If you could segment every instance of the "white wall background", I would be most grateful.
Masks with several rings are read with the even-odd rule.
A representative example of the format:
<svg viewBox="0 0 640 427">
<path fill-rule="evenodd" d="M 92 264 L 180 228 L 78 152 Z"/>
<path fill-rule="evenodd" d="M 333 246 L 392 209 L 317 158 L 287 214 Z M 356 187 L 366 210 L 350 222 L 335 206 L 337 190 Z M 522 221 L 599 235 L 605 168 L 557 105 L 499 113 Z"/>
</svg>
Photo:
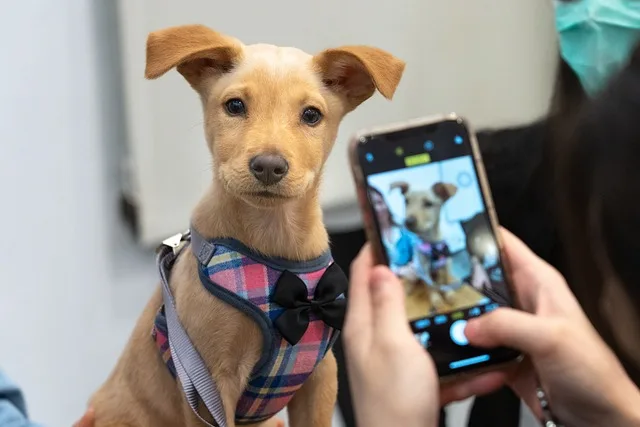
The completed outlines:
<svg viewBox="0 0 640 427">
<path fill-rule="evenodd" d="M 113 2 L 82 0 L 22 0 L 14 2 L 3 2 L 0 17 L 0 51 L 4 54 L 0 74 L 0 304 L 0 368 L 23 386 L 32 417 L 48 426 L 70 426 L 84 411 L 88 398 L 104 379 L 113 366 L 156 281 L 152 254 L 138 251 L 118 225 L 115 214 L 118 189 L 117 158 L 124 133 L 121 110 L 115 33 Z"/>
<path fill-rule="evenodd" d="M 335 195 L 324 199 L 329 209 L 352 200 L 344 154 L 346 136 L 361 126 L 441 111 L 458 110 L 480 126 L 526 121 L 544 112 L 550 91 L 556 51 L 548 2 L 543 0 L 408 1 L 329 1 L 314 4 L 280 0 L 276 2 L 231 2 L 148 0 L 126 1 L 121 15 L 127 42 L 122 44 L 126 60 L 127 99 L 121 99 L 116 2 L 95 0 L 22 0 L 2 3 L 0 18 L 0 50 L 3 54 L 0 87 L 0 367 L 24 387 L 33 418 L 50 426 L 68 426 L 83 412 L 87 399 L 109 373 L 156 281 L 152 252 L 137 248 L 116 219 L 116 204 L 119 188 L 118 160 L 127 137 L 138 164 L 136 180 L 149 198 L 143 204 L 147 242 L 164 235 L 169 228 L 183 229 L 190 209 L 209 177 L 196 97 L 176 73 L 152 84 L 142 80 L 144 38 L 148 30 L 178 23 L 202 22 L 251 42 L 259 40 L 294 45 L 313 51 L 332 45 L 359 42 L 385 47 L 410 63 L 395 103 L 374 99 L 346 121 L 328 171 L 326 185 Z M 453 411 L 450 426 L 463 426 L 465 411 Z M 158 172 L 171 168 L 166 177 Z M 130 115 L 124 118 L 123 104 Z"/>
<path fill-rule="evenodd" d="M 363 105 L 345 120 L 326 170 L 322 200 L 324 208 L 330 211 L 354 204 L 355 196 L 347 163 L 346 142 L 350 134 L 362 127 L 435 113 L 455 111 L 467 117 L 478 127 L 522 123 L 533 119 L 546 112 L 554 78 L 557 53 L 551 3 L 545 0 L 432 0 L 348 0 L 330 0 L 314 3 L 291 0 L 218 3 L 207 0 L 131 0 L 120 1 L 128 119 L 133 167 L 133 180 L 140 209 L 141 239 L 146 244 L 155 243 L 170 234 L 185 229 L 192 208 L 210 179 L 210 164 L 203 136 L 200 102 L 179 74 L 174 71 L 154 83 L 143 81 L 145 40 L 148 32 L 163 27 L 188 23 L 203 23 L 221 32 L 233 35 L 246 43 L 265 42 L 281 45 L 294 45 L 309 52 L 343 44 L 369 44 L 384 48 L 408 62 L 406 73 L 393 102 L 389 103 L 378 96 Z M 345 218 L 326 217 L 330 225 Z M 345 222 L 359 222 L 357 213 Z"/>
</svg>

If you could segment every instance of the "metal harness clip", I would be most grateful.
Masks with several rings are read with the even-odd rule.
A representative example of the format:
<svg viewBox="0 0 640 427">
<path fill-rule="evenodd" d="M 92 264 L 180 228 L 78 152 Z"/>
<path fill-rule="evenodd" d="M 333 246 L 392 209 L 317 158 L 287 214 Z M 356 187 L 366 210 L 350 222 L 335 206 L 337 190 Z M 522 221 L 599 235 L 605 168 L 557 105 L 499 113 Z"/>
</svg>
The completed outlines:
<svg viewBox="0 0 640 427">
<path fill-rule="evenodd" d="M 166 246 L 172 248 L 173 254 L 176 255 L 180 250 L 184 244 L 190 237 L 190 230 L 188 230 L 183 233 L 178 233 L 164 240 L 163 241 L 161 247 Z"/>
</svg>

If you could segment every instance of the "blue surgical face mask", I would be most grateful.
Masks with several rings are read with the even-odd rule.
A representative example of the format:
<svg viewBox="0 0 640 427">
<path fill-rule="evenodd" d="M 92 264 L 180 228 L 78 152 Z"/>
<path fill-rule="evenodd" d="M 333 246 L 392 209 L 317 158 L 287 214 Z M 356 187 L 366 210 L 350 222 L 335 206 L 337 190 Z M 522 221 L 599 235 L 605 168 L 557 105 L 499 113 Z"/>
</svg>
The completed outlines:
<svg viewBox="0 0 640 427">
<path fill-rule="evenodd" d="M 559 37 L 561 55 L 578 76 L 585 91 L 592 96 L 602 89 L 612 75 L 616 73 L 626 64 L 632 51 L 640 37 L 640 0 L 582 0 L 564 1 L 554 0 L 556 19 L 556 26 Z"/>
</svg>

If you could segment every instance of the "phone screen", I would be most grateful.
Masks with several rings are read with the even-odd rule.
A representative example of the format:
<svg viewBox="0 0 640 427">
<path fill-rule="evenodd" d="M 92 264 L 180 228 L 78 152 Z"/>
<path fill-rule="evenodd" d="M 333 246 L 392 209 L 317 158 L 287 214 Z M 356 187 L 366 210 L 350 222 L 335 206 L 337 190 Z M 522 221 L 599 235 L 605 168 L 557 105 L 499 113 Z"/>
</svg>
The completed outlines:
<svg viewBox="0 0 640 427">
<path fill-rule="evenodd" d="M 482 192 L 467 129 L 460 120 L 448 120 L 434 124 L 361 138 L 357 153 L 366 184 L 366 192 L 387 264 L 403 282 L 406 298 L 406 313 L 415 338 L 431 353 L 441 377 L 511 360 L 520 355 L 515 351 L 503 348 L 489 350 L 471 347 L 463 332 L 469 319 L 503 306 L 511 306 L 511 299 L 495 234 L 487 209 L 487 202 Z"/>
</svg>

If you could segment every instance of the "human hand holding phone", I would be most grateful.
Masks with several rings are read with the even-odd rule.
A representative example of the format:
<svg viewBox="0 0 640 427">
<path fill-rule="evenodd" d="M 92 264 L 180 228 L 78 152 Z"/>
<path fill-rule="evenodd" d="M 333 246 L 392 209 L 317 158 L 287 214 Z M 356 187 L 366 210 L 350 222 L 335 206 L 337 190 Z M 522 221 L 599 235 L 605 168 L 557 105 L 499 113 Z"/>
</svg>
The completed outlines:
<svg viewBox="0 0 640 427">
<path fill-rule="evenodd" d="M 348 366 L 349 381 L 354 402 L 354 408 L 358 424 L 372 427 L 398 425 L 409 427 L 416 426 L 436 426 L 441 403 L 439 399 L 439 381 L 433 360 L 415 338 L 406 320 L 404 291 L 401 282 L 386 266 L 376 266 L 370 246 L 366 244 L 352 265 L 347 315 L 343 336 Z M 462 393 L 473 395 L 494 390 L 504 383 L 506 377 L 500 372 L 494 372 L 473 378 L 458 386 L 456 394 L 450 392 L 450 396 L 458 396 Z"/>
<path fill-rule="evenodd" d="M 523 311 L 502 308 L 469 322 L 465 334 L 472 345 L 483 347 L 506 346 L 520 350 L 527 355 L 526 359 L 509 373 L 507 382 L 532 410 L 536 415 L 541 416 L 540 405 L 536 396 L 538 381 L 547 394 L 554 414 L 567 425 L 640 425 L 640 393 L 625 372 L 620 363 L 592 326 L 560 273 L 533 253 L 523 242 L 506 230 L 501 231 L 514 288 Z M 443 393 L 444 399 L 455 400 L 468 397 L 463 384 L 458 389 L 454 387 Z"/>
<path fill-rule="evenodd" d="M 502 265 L 497 220 L 475 135 L 466 121 L 454 114 L 412 120 L 361 131 L 352 137 L 349 151 L 351 164 L 368 237 L 375 260 L 388 266 L 401 279 L 405 301 L 405 320 L 416 338 L 432 357 L 441 382 L 450 382 L 466 375 L 476 376 L 481 372 L 499 369 L 520 359 L 521 355 L 517 351 L 507 348 L 486 349 L 470 345 L 463 332 L 468 320 L 501 306 L 512 306 L 510 281 Z"/>
<path fill-rule="evenodd" d="M 548 394 L 554 413 L 567 425 L 640 425 L 640 392 L 626 375 L 616 358 L 591 326 L 561 275 L 533 253 L 518 239 L 509 232 L 501 230 L 505 250 L 514 283 L 515 292 L 527 313 L 502 308 L 469 322 L 465 335 L 473 345 L 490 347 L 500 345 L 514 347 L 528 354 L 528 359 L 506 371 L 495 371 L 448 384 L 438 390 L 438 380 L 431 357 L 414 338 L 406 322 L 402 284 L 386 266 L 376 266 L 369 245 L 365 246 L 352 266 L 349 308 L 344 331 L 344 340 L 356 416 L 359 422 L 367 426 L 405 425 L 436 426 L 439 405 L 494 391 L 505 384 L 510 385 L 539 417 L 540 408 L 535 392 L 538 377 Z"/>
</svg>

